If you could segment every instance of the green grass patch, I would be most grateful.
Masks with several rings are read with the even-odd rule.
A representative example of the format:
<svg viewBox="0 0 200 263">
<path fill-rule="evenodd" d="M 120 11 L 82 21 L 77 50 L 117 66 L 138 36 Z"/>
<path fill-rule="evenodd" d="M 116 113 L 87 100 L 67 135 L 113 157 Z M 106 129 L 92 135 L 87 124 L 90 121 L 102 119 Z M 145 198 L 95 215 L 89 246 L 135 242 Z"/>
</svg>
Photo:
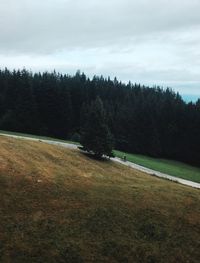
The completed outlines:
<svg viewBox="0 0 200 263">
<path fill-rule="evenodd" d="M 115 150 L 114 153 L 116 157 L 123 158 L 124 154 L 126 155 L 128 161 L 132 162 L 139 165 L 164 173 L 180 178 L 181 178 L 195 182 L 200 183 L 200 168 L 189 165 L 181 162 L 170 160 L 153 158 L 142 155 L 125 153 L 120 151 Z"/>
</svg>

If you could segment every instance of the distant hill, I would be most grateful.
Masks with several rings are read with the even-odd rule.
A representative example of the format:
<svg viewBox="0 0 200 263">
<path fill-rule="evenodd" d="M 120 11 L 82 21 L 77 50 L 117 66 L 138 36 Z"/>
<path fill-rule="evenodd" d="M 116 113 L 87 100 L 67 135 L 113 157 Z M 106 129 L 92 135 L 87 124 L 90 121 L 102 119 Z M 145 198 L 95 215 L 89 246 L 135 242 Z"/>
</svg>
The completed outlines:
<svg viewBox="0 0 200 263">
<path fill-rule="evenodd" d="M 200 226 L 200 199 L 199 190 L 194 189 L 164 180 L 133 170 L 110 161 L 97 161 L 77 151 L 65 149 L 40 142 L 34 142 L 10 138 L 5 138 L 1 136 L 0 142 L 0 262 L 84 262 L 161 262 L 165 263 L 186 262 L 199 262 L 200 254 L 199 246 Z"/>
</svg>

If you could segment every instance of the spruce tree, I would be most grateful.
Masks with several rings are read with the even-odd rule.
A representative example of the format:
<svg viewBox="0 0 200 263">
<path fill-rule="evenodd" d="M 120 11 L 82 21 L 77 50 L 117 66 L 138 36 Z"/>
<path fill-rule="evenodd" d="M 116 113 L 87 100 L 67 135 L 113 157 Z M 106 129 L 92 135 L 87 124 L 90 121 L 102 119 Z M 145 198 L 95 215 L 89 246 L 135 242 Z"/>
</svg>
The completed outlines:
<svg viewBox="0 0 200 263">
<path fill-rule="evenodd" d="M 111 133 L 107 125 L 106 120 L 105 112 L 102 101 L 98 96 L 97 99 L 91 103 L 82 131 L 81 142 L 83 149 L 87 151 L 88 152 L 92 152 L 97 158 L 101 158 L 104 154 L 110 157 L 113 156 L 112 149 L 113 151 L 113 138 Z"/>
</svg>

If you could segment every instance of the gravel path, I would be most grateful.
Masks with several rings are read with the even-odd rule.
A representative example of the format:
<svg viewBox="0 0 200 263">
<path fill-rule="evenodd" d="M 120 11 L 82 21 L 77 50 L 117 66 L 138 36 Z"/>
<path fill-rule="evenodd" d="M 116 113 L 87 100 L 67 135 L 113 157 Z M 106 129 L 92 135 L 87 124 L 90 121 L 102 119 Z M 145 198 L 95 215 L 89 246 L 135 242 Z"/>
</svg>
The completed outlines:
<svg viewBox="0 0 200 263">
<path fill-rule="evenodd" d="M 111 158 L 112 161 L 117 162 L 121 164 L 125 165 L 134 169 L 136 169 L 151 175 L 157 176 L 158 177 L 167 179 L 172 181 L 177 182 L 184 185 L 200 189 L 200 184 L 187 180 L 172 176 L 144 167 L 128 161 L 124 161 L 119 158 L 115 157 L 116 158 Z M 56 145 L 71 149 L 77 149 L 78 147 L 78 146 L 74 144 L 61 142 L 57 141 L 43 139 L 39 139 L 35 138 L 12 135 L 0 133 L 0 135 L 6 136 L 9 137 L 24 139 L 29 140 L 42 142 L 54 145 Z"/>
</svg>

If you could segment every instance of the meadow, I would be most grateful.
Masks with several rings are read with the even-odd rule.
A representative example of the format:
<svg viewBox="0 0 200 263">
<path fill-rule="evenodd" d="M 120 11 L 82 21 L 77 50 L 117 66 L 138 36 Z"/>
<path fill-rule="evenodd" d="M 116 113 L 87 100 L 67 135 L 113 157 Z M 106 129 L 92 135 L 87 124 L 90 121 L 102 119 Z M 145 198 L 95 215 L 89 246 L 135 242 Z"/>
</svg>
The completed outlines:
<svg viewBox="0 0 200 263">
<path fill-rule="evenodd" d="M 68 149 L 39 142 L 28 141 L 0 136 L 0 262 L 82 262 L 146 262 L 150 263 L 157 262 L 162 263 L 189 262 L 198 263 L 200 256 L 199 242 L 200 232 L 200 199 L 199 190 L 151 176 L 110 161 L 98 161 L 78 151 Z"/>
<path fill-rule="evenodd" d="M 124 154 L 125 154 L 128 161 L 132 162 L 151 169 L 180 178 L 181 178 L 195 182 L 200 183 L 200 168 L 198 167 L 192 166 L 185 163 L 171 160 L 155 158 L 137 154 L 133 154 L 122 152 L 123 151 L 114 150 L 114 155 L 119 158 L 123 158 Z M 26 134 L 13 132 L 3 131 L 0 130 L 0 135 L 3 133 L 7 134 L 14 135 L 22 136 L 31 138 L 47 140 L 51 140 L 55 141 L 71 143 L 79 145 L 79 143 L 72 141 L 68 141 L 54 138 L 50 137 L 41 136 Z"/>
</svg>

